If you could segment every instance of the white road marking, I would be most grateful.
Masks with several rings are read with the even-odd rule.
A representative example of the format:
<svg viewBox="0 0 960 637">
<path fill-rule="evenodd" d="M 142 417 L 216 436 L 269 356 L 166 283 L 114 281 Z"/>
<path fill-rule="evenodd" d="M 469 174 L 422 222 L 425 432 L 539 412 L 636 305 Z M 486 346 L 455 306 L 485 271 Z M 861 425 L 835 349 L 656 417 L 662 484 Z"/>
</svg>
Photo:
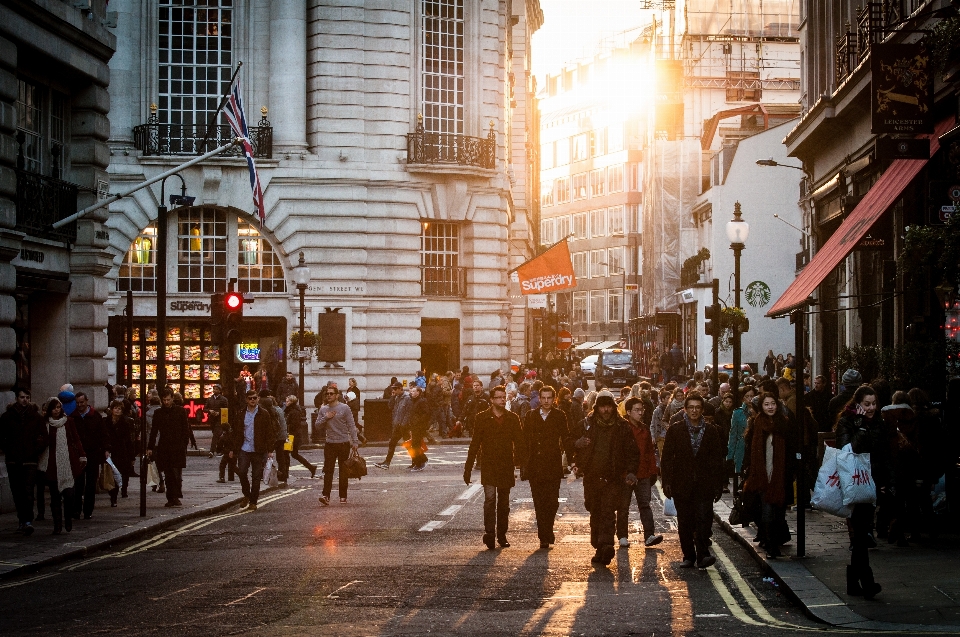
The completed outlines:
<svg viewBox="0 0 960 637">
<path fill-rule="evenodd" d="M 483 485 L 478 483 L 477 484 L 473 484 L 469 487 L 455 499 L 459 500 L 468 500 L 472 498 L 475 494 L 482 490 Z"/>
<path fill-rule="evenodd" d="M 455 504 L 449 506 L 444 510 L 437 515 L 444 516 L 453 516 L 462 509 L 463 505 Z"/>
<path fill-rule="evenodd" d="M 262 587 L 256 589 L 247 595 L 230 602 L 223 604 L 223 606 L 228 606 L 240 603 L 265 590 L 266 590 L 266 587 Z"/>
<path fill-rule="evenodd" d="M 354 580 L 340 587 L 331 593 L 326 597 L 329 599 L 337 599 L 340 597 L 335 594 L 357 583 L 362 583 L 362 580 Z"/>
<path fill-rule="evenodd" d="M 443 520 L 434 520 L 429 522 L 420 528 L 418 532 L 431 532 L 445 525 L 447 521 Z"/>
</svg>

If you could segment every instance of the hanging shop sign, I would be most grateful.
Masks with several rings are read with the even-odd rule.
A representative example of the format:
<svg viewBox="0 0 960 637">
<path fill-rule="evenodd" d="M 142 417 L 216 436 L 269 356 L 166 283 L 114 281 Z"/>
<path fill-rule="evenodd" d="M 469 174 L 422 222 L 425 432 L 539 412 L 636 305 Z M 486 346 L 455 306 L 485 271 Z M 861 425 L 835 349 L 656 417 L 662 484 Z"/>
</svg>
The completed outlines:
<svg viewBox="0 0 960 637">
<path fill-rule="evenodd" d="M 932 70 L 930 66 L 930 56 L 922 43 L 873 43 L 871 47 L 872 119 L 872 133 L 905 134 L 928 133 L 933 131 L 931 112 L 933 99 L 932 90 Z"/>
</svg>

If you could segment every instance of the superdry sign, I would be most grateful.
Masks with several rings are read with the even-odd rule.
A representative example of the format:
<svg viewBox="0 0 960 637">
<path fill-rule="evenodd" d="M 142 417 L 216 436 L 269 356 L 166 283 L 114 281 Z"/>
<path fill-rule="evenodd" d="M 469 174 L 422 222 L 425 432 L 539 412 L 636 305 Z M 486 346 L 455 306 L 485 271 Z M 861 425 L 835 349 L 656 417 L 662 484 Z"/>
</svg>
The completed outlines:
<svg viewBox="0 0 960 637">
<path fill-rule="evenodd" d="M 576 282 L 568 246 L 565 238 L 537 257 L 520 266 L 515 270 L 520 286 L 522 295 L 547 293 L 576 287 Z"/>
</svg>

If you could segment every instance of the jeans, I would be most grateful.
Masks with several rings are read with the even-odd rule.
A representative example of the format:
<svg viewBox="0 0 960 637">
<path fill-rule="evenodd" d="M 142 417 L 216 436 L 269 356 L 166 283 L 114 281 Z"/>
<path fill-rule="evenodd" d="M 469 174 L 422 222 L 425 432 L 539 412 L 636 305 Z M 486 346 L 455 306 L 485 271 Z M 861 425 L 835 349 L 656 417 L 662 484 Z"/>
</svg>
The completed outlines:
<svg viewBox="0 0 960 637">
<path fill-rule="evenodd" d="M 72 516 L 75 510 L 74 496 L 75 488 L 64 489 L 62 492 L 58 490 L 56 482 L 52 482 L 48 481 L 51 493 L 51 512 L 55 530 L 59 530 L 64 525 L 68 531 L 72 529 Z"/>
<path fill-rule="evenodd" d="M 225 451 L 221 457 L 219 465 L 219 479 L 225 479 L 225 472 L 228 472 L 229 480 L 233 481 L 237 472 L 237 467 L 238 457 L 230 457 L 228 451 Z"/>
<path fill-rule="evenodd" d="M 585 506 L 590 514 L 591 544 L 597 550 L 608 546 L 612 548 L 614 544 L 616 525 L 615 513 L 620 503 L 621 497 L 621 483 L 588 477 L 584 481 L 584 487 Z"/>
<path fill-rule="evenodd" d="M 684 560 L 698 560 L 710 555 L 708 541 L 712 532 L 713 514 L 713 497 L 709 495 L 702 495 L 695 490 L 691 495 L 683 498 L 675 497 L 674 501 L 677 509 L 677 523 L 679 540 Z"/>
<path fill-rule="evenodd" d="M 19 522 L 22 524 L 33 521 L 34 495 L 37 467 L 36 463 L 6 463 L 12 493 Z"/>
<path fill-rule="evenodd" d="M 405 434 L 405 428 L 401 425 L 394 425 L 393 432 L 390 441 L 389 440 L 388 452 L 384 462 L 389 465 L 394 455 L 396 447 Z"/>
<path fill-rule="evenodd" d="M 285 441 L 277 441 L 275 456 L 278 464 L 278 482 L 287 482 L 288 478 L 290 463 L 290 451 L 285 450 L 284 448 Z"/>
<path fill-rule="evenodd" d="M 103 463 L 89 462 L 75 479 L 74 488 L 74 517 L 79 518 L 81 513 L 86 517 L 92 516 L 94 508 L 98 476 Z"/>
<path fill-rule="evenodd" d="M 267 454 L 264 453 L 240 451 L 237 463 L 242 493 L 248 499 L 250 504 L 257 504 Z M 252 470 L 252 477 L 248 476 L 248 470 Z"/>
<path fill-rule="evenodd" d="M 316 467 L 301 455 L 299 452 L 300 445 L 298 441 L 299 436 L 294 435 L 293 450 L 290 457 L 297 460 L 304 466 L 308 468 L 312 472 L 310 473 L 315 473 Z"/>
<path fill-rule="evenodd" d="M 510 507 L 510 488 L 487 485 L 483 485 L 484 491 L 483 514 L 485 534 L 495 534 L 500 541 L 505 539 L 508 526 Z"/>
<path fill-rule="evenodd" d="M 555 479 L 546 480 L 530 480 L 530 486 L 536 517 L 538 536 L 540 542 L 555 543 L 554 524 L 559 506 L 559 497 L 560 481 Z"/>
<path fill-rule="evenodd" d="M 629 536 L 629 511 L 632 501 L 635 496 L 643 530 L 644 539 L 651 537 L 656 533 L 654 518 L 650 505 L 652 488 L 655 477 L 648 477 L 637 481 L 634 486 L 624 485 L 622 492 L 620 505 L 617 511 L 617 537 L 622 538 Z"/>
<path fill-rule="evenodd" d="M 339 492 L 339 496 L 342 500 L 347 497 L 348 487 L 348 479 L 345 474 L 343 465 L 349 456 L 351 449 L 351 445 L 349 442 L 337 443 L 331 443 L 327 442 L 324 447 L 324 463 L 323 470 L 324 476 L 323 495 L 329 498 L 332 490 L 333 475 L 335 464 L 339 463 L 340 470 L 338 488 Z"/>
</svg>

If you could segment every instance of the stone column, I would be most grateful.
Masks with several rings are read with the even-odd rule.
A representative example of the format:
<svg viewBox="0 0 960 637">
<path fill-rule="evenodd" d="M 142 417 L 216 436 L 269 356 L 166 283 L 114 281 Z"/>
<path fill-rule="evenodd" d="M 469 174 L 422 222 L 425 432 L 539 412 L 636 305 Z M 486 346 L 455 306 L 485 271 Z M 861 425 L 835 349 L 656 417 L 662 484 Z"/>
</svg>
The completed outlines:
<svg viewBox="0 0 960 637">
<path fill-rule="evenodd" d="M 270 3 L 270 95 L 269 112 L 274 128 L 273 143 L 274 153 L 281 155 L 285 153 L 306 151 L 306 0 L 285 0 Z"/>
<path fill-rule="evenodd" d="M 10 262 L 18 254 L 23 234 L 15 231 L 16 223 L 16 175 L 15 170 L 18 145 L 15 138 L 16 130 L 16 102 L 18 94 L 18 84 L 16 76 L 18 53 L 16 46 L 8 40 L 0 38 L 0 404 L 8 404 L 14 400 L 12 389 L 16 379 L 16 367 L 13 358 L 16 348 L 16 337 L 12 325 L 15 319 L 16 303 L 12 294 L 16 287 L 16 269 Z"/>
<path fill-rule="evenodd" d="M 109 231 L 103 223 L 109 214 L 107 208 L 101 208 L 78 221 L 78 237 L 70 256 L 71 281 L 68 348 L 69 360 L 68 379 L 77 390 L 87 393 L 93 405 L 99 408 L 107 404 L 108 361 L 104 358 L 107 352 L 107 310 L 104 304 L 108 297 L 111 281 L 104 278 L 113 265 L 112 255 L 105 250 L 109 245 Z M 95 188 L 100 181 L 108 182 L 109 149 L 106 142 L 109 135 L 109 96 L 105 86 L 91 84 L 74 94 L 72 102 L 70 159 L 70 181 Z M 81 192 L 78 197 L 78 209 L 86 208 L 96 201 L 96 194 Z"/>
<path fill-rule="evenodd" d="M 122 87 L 123 99 L 114 99 L 110 113 L 111 132 L 110 137 L 112 144 L 133 147 L 133 127 L 146 122 L 147 108 L 140 102 L 143 96 L 141 71 L 143 63 L 143 51 L 133 44 L 141 41 L 141 0 L 113 0 L 110 4 L 110 9 L 118 12 L 118 27 L 114 30 L 118 43 L 126 43 L 118 47 L 109 64 L 111 81 L 114 86 Z"/>
</svg>

